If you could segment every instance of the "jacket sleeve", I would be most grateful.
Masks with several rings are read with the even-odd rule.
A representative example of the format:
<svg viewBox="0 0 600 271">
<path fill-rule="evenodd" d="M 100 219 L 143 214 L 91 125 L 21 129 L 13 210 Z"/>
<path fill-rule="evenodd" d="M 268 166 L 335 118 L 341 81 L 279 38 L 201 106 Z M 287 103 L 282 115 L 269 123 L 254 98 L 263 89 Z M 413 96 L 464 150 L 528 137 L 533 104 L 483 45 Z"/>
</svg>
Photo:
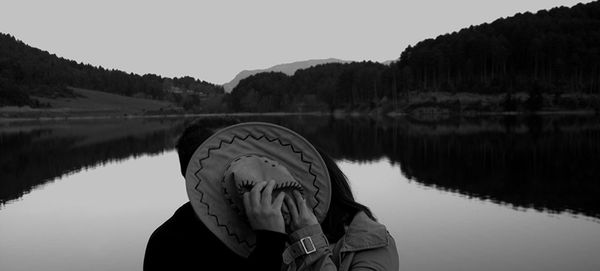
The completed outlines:
<svg viewBox="0 0 600 271">
<path fill-rule="evenodd" d="M 325 247 L 321 247 L 311 254 L 300 256 L 293 261 L 291 270 L 306 271 L 318 270 L 321 271 L 336 271 L 338 270 L 332 259 L 332 252 L 328 245 Z M 303 237 L 312 236 L 323 234 L 322 228 L 318 223 L 298 230 L 289 235 L 290 243 L 299 242 Z"/>
<path fill-rule="evenodd" d="M 339 264 L 347 264 L 350 266 L 343 266 L 340 270 L 365 271 L 370 270 L 385 271 L 390 270 L 395 271 L 399 269 L 398 256 L 395 243 L 392 237 L 388 234 L 388 245 L 382 247 L 371 249 L 353 252 L 350 261 L 344 260 L 340 260 Z M 292 266 L 291 270 L 306 271 L 337 271 L 338 267 L 334 261 L 333 257 L 333 253 L 329 246 L 323 248 L 319 248 L 316 252 L 296 258 Z M 320 225 L 314 225 L 299 230 L 290 235 L 291 242 L 299 241 L 303 237 L 322 234 L 322 230 Z"/>
</svg>

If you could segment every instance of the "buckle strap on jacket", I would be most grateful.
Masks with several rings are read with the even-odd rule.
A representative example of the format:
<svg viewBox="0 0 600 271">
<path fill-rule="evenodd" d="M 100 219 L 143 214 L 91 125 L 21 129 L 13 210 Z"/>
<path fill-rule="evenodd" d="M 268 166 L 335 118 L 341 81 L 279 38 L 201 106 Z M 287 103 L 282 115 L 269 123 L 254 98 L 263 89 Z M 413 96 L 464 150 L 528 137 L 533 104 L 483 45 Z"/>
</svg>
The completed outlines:
<svg viewBox="0 0 600 271">
<path fill-rule="evenodd" d="M 289 264 L 297 258 L 301 256 L 308 255 L 313 253 L 320 249 L 328 247 L 329 245 L 328 241 L 324 234 L 320 233 L 320 234 L 305 237 L 287 247 L 283 253 L 283 261 L 285 264 Z"/>
</svg>

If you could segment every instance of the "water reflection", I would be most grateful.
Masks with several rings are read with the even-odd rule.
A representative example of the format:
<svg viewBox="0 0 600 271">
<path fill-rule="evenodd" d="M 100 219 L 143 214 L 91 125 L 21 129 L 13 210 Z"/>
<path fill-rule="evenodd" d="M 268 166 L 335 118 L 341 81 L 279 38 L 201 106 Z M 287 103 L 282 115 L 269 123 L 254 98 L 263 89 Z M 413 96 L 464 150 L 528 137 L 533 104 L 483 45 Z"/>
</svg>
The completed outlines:
<svg viewBox="0 0 600 271">
<path fill-rule="evenodd" d="M 600 168 L 596 165 L 600 158 L 600 120 L 593 116 L 504 117 L 450 120 L 442 122 L 419 122 L 404 118 L 387 119 L 355 118 L 340 119 L 312 116 L 278 117 L 212 118 L 201 120 L 208 126 L 216 128 L 240 121 L 261 120 L 282 124 L 300 132 L 335 158 L 358 162 L 367 162 L 386 158 L 395 164 L 399 164 L 403 174 L 409 178 L 425 185 L 518 207 L 538 209 L 553 212 L 571 212 L 600 218 L 600 201 L 597 196 L 600 191 Z M 2 151 L 0 159 L 0 203 L 15 199 L 38 185 L 82 168 L 137 155 L 159 153 L 172 147 L 176 138 L 191 119 L 172 119 L 168 120 L 135 120 L 31 124 L 26 125 L 6 124 L 0 127 L 0 144 Z"/>
<path fill-rule="evenodd" d="M 143 154 L 157 154 L 171 148 L 174 144 L 174 139 L 182 130 L 185 123 L 181 120 L 138 120 L 108 120 L 28 123 L 15 124 L 11 123 L 6 123 L 0 127 L 0 148 L 2 152 L 0 158 L 0 204 L 16 199 L 36 187 L 65 175 L 76 172 L 82 169 Z"/>
<path fill-rule="evenodd" d="M 299 118 L 292 122 L 288 120 L 280 122 L 304 133 L 313 142 L 329 152 L 333 157 L 358 162 L 367 162 L 387 157 L 392 163 L 399 164 L 403 174 L 409 178 L 425 185 L 434 187 L 517 207 L 530 208 L 552 212 L 571 212 L 600 218 L 600 200 L 597 196 L 600 191 L 600 167 L 596 166 L 600 158 L 600 119 L 594 116 L 526 116 L 520 117 L 508 116 L 491 118 L 459 119 L 442 122 L 419 122 L 404 118 L 392 119 L 349 119 L 337 120 L 318 118 Z"/>
</svg>

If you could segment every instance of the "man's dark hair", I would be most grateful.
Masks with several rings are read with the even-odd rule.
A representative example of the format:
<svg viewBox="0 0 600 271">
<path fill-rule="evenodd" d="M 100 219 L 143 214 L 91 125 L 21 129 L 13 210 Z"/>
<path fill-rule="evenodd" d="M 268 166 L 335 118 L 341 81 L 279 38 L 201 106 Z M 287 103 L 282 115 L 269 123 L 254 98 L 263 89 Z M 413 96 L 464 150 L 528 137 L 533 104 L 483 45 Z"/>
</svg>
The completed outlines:
<svg viewBox="0 0 600 271">
<path fill-rule="evenodd" d="M 181 172 L 184 177 L 186 173 L 189 162 L 193 154 L 198 147 L 216 131 L 224 127 L 238 123 L 239 121 L 232 119 L 203 119 L 192 122 L 189 126 L 188 125 L 178 140 L 175 147 L 177 151 L 179 158 Z"/>
</svg>

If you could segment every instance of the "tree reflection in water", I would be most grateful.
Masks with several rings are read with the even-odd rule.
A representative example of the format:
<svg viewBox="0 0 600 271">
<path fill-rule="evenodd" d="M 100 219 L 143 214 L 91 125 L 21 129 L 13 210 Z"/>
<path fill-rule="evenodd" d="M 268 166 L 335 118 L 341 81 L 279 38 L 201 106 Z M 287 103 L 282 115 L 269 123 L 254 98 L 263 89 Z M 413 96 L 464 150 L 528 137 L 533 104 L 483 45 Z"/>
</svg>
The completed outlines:
<svg viewBox="0 0 600 271">
<path fill-rule="evenodd" d="M 465 119 L 454 119 L 441 122 L 421 122 L 405 118 L 346 118 L 342 119 L 312 116 L 274 117 L 206 118 L 197 120 L 214 129 L 242 121 L 268 121 L 284 125 L 300 133 L 335 158 L 361 162 L 366 162 L 386 158 L 399 166 L 405 176 L 425 185 L 518 207 L 533 208 L 551 212 L 572 212 L 600 218 L 600 181 L 600 121 L 597 117 L 567 116 L 511 116 Z M 192 119 L 171 119 L 151 120 L 138 119 L 134 120 L 112 120 L 88 122 L 55 122 L 20 124 L 5 124 L 0 127 L 0 204 L 16 199 L 39 185 L 82 169 L 145 154 L 158 154 L 172 149 L 178 136 Z"/>
</svg>

